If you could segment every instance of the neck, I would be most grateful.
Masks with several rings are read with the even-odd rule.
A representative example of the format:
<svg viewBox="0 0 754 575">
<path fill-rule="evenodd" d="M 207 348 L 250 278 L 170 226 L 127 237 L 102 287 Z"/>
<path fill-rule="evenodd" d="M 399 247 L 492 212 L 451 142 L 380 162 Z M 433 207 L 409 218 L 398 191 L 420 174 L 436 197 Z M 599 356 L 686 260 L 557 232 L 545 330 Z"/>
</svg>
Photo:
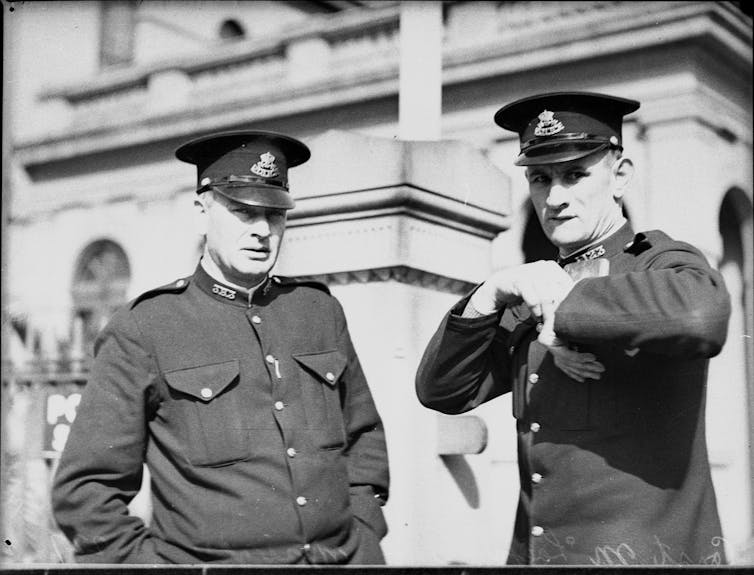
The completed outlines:
<svg viewBox="0 0 754 575">
<path fill-rule="evenodd" d="M 265 282 L 268 276 L 264 276 L 256 282 L 250 282 L 245 285 L 231 281 L 226 277 L 208 254 L 204 254 L 200 262 L 201 265 L 208 275 L 209 275 L 216 280 L 245 293 L 252 293 Z"/>
<path fill-rule="evenodd" d="M 570 249 L 570 250 L 562 248 L 559 251 L 559 255 L 560 259 L 565 259 L 576 253 L 587 250 L 599 244 L 623 227 L 623 226 L 627 221 L 625 217 L 621 214 L 596 240 L 585 244 L 575 249 Z"/>
</svg>

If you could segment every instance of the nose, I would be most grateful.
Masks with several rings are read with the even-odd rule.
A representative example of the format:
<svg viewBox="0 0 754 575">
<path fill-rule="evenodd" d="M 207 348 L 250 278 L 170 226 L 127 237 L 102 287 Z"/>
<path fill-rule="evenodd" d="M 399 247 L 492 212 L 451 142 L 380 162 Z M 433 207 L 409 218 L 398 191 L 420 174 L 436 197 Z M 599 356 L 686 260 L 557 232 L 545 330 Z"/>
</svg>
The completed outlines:
<svg viewBox="0 0 754 575">
<path fill-rule="evenodd" d="M 260 238 L 268 238 L 271 234 L 271 227 L 270 223 L 268 219 L 265 215 L 261 215 L 249 223 L 249 232 L 253 235 Z"/>
<path fill-rule="evenodd" d="M 548 194 L 546 200 L 547 207 L 551 209 L 561 209 L 567 206 L 569 202 L 569 193 L 567 187 L 560 182 L 554 181 L 551 186 Z"/>
</svg>

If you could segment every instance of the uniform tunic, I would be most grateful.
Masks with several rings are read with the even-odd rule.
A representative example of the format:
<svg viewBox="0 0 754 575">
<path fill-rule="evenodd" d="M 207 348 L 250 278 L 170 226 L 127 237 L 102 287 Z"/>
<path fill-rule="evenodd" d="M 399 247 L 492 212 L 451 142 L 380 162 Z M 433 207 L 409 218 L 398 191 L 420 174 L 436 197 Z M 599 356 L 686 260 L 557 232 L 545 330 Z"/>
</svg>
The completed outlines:
<svg viewBox="0 0 754 575">
<path fill-rule="evenodd" d="M 444 319 L 425 352 L 417 374 L 417 395 L 424 405 L 445 413 L 463 413 L 506 392 L 513 392 L 513 414 L 517 421 L 520 497 L 508 562 L 515 564 L 719 564 L 726 560 L 705 443 L 705 400 L 708 359 L 719 352 L 725 340 L 731 304 L 721 277 L 695 248 L 657 231 L 634 235 L 628 224 L 581 258 L 596 257 L 609 261 L 609 275 L 580 279 L 555 312 L 555 334 L 581 351 L 593 353 L 606 368 L 600 380 L 573 381 L 556 367 L 547 348 L 537 341 L 538 324 L 523 304 L 491 315 L 470 319 L 461 317 L 470 295 L 457 304 Z"/>
<path fill-rule="evenodd" d="M 323 286 L 273 278 L 250 297 L 211 278 L 200 265 L 193 276 L 143 295 L 115 315 L 97 339 L 93 369 L 54 480 L 53 499 L 55 519 L 74 545 L 78 561 L 104 563 L 383 563 L 378 541 L 387 532 L 381 508 L 388 492 L 388 467 L 383 428 L 350 338 L 342 308 Z M 127 504 L 139 490 L 143 461 L 150 467 L 153 515 L 149 528 L 127 512 Z"/>
</svg>

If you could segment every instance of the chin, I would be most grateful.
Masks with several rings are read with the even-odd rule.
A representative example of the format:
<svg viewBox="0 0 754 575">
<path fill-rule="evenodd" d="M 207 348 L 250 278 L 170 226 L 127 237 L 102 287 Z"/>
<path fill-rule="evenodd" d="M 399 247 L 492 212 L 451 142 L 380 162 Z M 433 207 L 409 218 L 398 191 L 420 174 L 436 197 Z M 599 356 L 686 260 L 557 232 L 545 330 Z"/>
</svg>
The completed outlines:
<svg viewBox="0 0 754 575">
<path fill-rule="evenodd" d="M 272 266 L 264 262 L 263 264 L 261 261 L 259 265 L 245 265 L 237 266 L 234 271 L 237 276 L 241 278 L 252 279 L 260 278 L 263 276 L 268 274 Z"/>
<path fill-rule="evenodd" d="M 555 233 L 548 237 L 553 245 L 554 244 L 557 248 L 568 251 L 572 251 L 577 249 L 584 245 L 586 241 L 582 238 L 567 234 L 561 234 Z"/>
</svg>

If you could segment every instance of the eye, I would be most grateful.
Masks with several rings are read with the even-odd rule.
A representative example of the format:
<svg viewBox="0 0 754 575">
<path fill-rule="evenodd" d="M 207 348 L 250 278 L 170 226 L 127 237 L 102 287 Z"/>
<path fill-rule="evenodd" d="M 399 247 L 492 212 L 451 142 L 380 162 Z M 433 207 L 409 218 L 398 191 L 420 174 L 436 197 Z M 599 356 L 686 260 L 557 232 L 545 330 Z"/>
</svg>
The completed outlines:
<svg viewBox="0 0 754 575">
<path fill-rule="evenodd" d="M 267 212 L 267 216 L 269 220 L 273 220 L 278 221 L 284 219 L 286 215 L 286 211 L 284 210 L 280 210 L 274 209 L 276 210 L 268 210 Z"/>
<path fill-rule="evenodd" d="M 546 184 L 550 181 L 548 177 L 543 174 L 535 173 L 527 176 L 528 182 L 533 185 L 542 185 Z"/>
<path fill-rule="evenodd" d="M 570 182 L 577 182 L 581 179 L 590 175 L 586 171 L 582 170 L 575 170 L 569 171 L 566 175 L 566 180 Z"/>
</svg>

